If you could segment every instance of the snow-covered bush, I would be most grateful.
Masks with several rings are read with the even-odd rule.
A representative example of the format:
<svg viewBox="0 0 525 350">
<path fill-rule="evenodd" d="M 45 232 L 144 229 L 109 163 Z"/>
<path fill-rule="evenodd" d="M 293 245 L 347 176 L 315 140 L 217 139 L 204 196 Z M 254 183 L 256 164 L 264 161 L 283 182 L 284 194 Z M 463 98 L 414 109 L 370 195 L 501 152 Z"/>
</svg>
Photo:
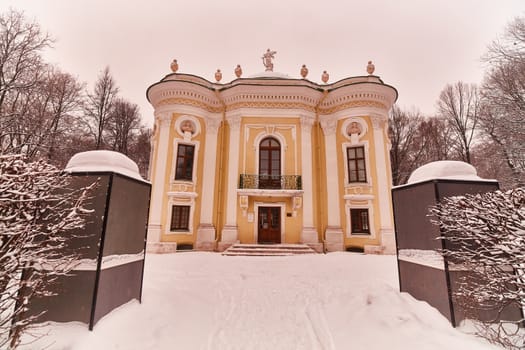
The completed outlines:
<svg viewBox="0 0 525 350">
<path fill-rule="evenodd" d="M 57 276 L 67 274 L 74 266 L 76 252 L 67 249 L 67 244 L 76 231 L 84 225 L 83 215 L 86 211 L 84 205 L 90 190 L 95 184 L 85 188 L 75 190 L 69 188 L 69 177 L 54 167 L 42 161 L 28 162 L 21 155 L 0 155 L 0 348 L 13 348 L 18 345 L 20 334 L 31 328 L 31 323 L 38 315 L 26 315 L 28 301 L 31 297 L 50 295 L 49 283 L 53 283 Z"/>
<path fill-rule="evenodd" d="M 463 310 L 468 318 L 476 320 L 480 327 L 481 335 L 493 342 L 501 344 L 510 349 L 525 349 L 525 339 L 518 327 L 525 320 L 507 320 L 505 311 L 512 307 L 518 310 L 525 308 L 525 188 L 521 187 L 507 192 L 498 191 L 481 194 L 445 198 L 440 205 L 431 208 L 431 213 L 436 219 L 435 223 L 439 224 L 444 235 L 446 249 L 442 252 L 449 264 L 468 272 L 459 280 L 459 286 L 453 296 L 455 301 Z M 480 310 L 490 310 L 495 315 L 494 319 L 479 319 Z"/>
</svg>

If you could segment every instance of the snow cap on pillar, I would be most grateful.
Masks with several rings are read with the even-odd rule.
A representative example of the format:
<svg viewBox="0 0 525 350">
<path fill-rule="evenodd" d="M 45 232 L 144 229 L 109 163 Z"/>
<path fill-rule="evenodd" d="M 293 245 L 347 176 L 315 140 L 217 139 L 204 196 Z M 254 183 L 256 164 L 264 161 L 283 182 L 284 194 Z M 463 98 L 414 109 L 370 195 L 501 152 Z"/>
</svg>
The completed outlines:
<svg viewBox="0 0 525 350">
<path fill-rule="evenodd" d="M 407 182 L 409 184 L 431 180 L 438 179 L 466 180 L 475 181 L 484 181 L 485 179 L 480 178 L 477 174 L 475 167 L 465 162 L 457 161 L 444 160 L 442 161 L 437 161 L 425 164 L 413 171 Z"/>
<path fill-rule="evenodd" d="M 146 181 L 141 176 L 137 165 L 135 162 L 123 154 L 115 151 L 99 150 L 81 152 L 74 155 L 67 164 L 64 170 L 71 173 L 86 172 L 113 172 L 142 181 Z"/>
</svg>

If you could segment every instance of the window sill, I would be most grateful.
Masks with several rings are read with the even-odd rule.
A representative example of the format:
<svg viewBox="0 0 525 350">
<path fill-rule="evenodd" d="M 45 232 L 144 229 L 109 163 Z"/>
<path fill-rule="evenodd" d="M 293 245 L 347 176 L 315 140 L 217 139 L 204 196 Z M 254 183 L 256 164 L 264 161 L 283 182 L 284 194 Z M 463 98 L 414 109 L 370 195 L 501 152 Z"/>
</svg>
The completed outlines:
<svg viewBox="0 0 525 350">
<path fill-rule="evenodd" d="M 188 231 L 184 230 L 186 231 L 169 231 L 164 234 L 168 235 L 192 235 L 192 232 Z"/>
</svg>

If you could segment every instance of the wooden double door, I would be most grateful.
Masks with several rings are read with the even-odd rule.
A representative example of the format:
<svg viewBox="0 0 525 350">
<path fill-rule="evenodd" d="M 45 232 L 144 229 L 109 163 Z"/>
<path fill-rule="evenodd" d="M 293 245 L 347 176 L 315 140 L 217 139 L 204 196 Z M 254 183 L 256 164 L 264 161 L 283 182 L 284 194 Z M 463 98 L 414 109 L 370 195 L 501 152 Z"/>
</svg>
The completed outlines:
<svg viewBox="0 0 525 350">
<path fill-rule="evenodd" d="M 260 206 L 262 207 L 258 207 L 258 243 L 262 244 L 281 243 L 281 207 L 264 207 Z"/>
</svg>

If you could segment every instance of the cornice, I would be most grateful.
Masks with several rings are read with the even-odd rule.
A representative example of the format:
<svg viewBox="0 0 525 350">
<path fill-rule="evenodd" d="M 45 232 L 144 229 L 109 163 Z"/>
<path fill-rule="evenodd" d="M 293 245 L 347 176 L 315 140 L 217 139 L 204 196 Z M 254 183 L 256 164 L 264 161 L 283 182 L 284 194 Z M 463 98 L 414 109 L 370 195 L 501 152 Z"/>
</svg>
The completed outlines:
<svg viewBox="0 0 525 350">
<path fill-rule="evenodd" d="M 197 107 L 210 113 L 219 113 L 241 109 L 294 109 L 323 114 L 332 114 L 347 109 L 363 107 L 388 111 L 397 98 L 397 91 L 392 87 L 383 83 L 377 76 L 347 78 L 332 84 L 320 85 L 304 79 L 238 79 L 226 84 L 211 83 L 205 79 L 191 75 L 174 73 L 167 76 L 161 81 L 149 87 L 147 93 L 148 99 L 154 107 L 181 105 Z"/>
</svg>

